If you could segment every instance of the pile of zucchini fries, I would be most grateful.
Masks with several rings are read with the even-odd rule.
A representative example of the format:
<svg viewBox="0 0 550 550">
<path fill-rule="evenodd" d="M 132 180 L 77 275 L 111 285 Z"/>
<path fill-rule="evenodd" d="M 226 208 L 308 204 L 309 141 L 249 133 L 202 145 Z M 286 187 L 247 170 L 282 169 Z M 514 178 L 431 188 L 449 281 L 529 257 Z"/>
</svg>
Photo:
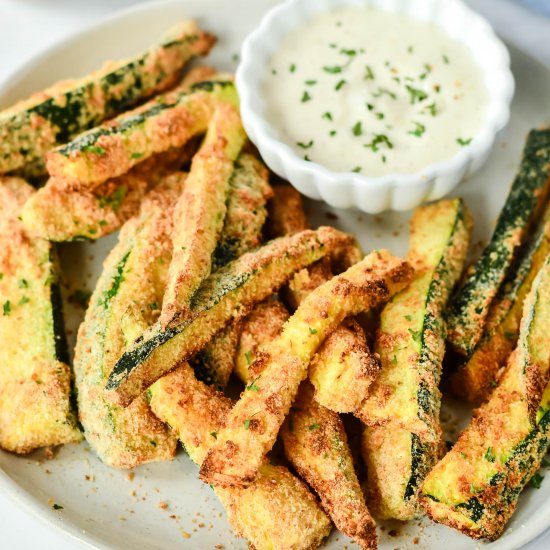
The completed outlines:
<svg viewBox="0 0 550 550">
<path fill-rule="evenodd" d="M 0 113 L 0 289 L 4 307 L 0 320 L 0 448 L 17 453 L 79 441 L 84 437 L 105 465 L 129 469 L 149 462 L 173 459 L 179 440 L 223 504 L 233 529 L 256 549 L 316 549 L 330 533 L 333 524 L 366 550 L 377 548 L 375 517 L 408 520 L 423 514 L 476 538 L 497 539 L 515 509 L 520 492 L 539 468 L 550 438 L 550 204 L 550 130 L 533 130 L 528 137 L 521 164 L 492 237 L 479 259 L 465 270 L 473 219 L 462 199 L 442 200 L 416 209 L 410 223 L 410 246 L 406 261 L 380 249 L 364 256 L 351 236 L 331 227 L 309 228 L 300 195 L 287 183 L 270 184 L 270 174 L 244 133 L 233 78 L 201 65 L 181 74 L 190 59 L 207 54 L 216 40 L 193 21 L 185 21 L 169 31 L 160 42 L 134 58 L 113 62 L 80 80 L 59 83 Z M 78 333 L 73 365 L 69 365 L 59 290 L 55 242 L 100 238 L 119 229 L 118 242 L 108 255 Z M 440 388 L 479 406 L 472 421 L 448 452 L 442 439 Z M 341 414 L 349 412 L 362 422 L 361 453 L 368 474 L 362 480 Z M 231 377 L 243 384 L 237 402 L 223 393 Z M 285 457 L 271 451 L 280 439 Z"/>
</svg>

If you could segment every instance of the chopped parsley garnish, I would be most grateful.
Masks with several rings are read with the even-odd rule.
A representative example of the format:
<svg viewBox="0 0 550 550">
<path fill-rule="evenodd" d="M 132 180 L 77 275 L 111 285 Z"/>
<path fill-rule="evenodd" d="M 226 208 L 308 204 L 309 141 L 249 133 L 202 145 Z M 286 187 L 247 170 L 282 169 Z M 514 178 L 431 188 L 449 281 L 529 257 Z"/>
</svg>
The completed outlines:
<svg viewBox="0 0 550 550">
<path fill-rule="evenodd" d="M 424 68 L 425 70 L 419 77 L 420 80 L 424 80 L 432 71 L 432 66 L 428 64 L 424 64 Z"/>
<path fill-rule="evenodd" d="M 413 339 L 416 343 L 421 344 L 422 342 L 422 331 L 416 331 L 410 328 L 409 327 L 408 331 L 411 335 Z"/>
<path fill-rule="evenodd" d="M 359 121 L 353 126 L 352 131 L 353 135 L 356 136 L 360 136 L 363 134 L 362 123 Z"/>
<path fill-rule="evenodd" d="M 457 143 L 462 146 L 466 146 L 470 144 L 472 142 L 472 138 L 457 138 Z"/>
<path fill-rule="evenodd" d="M 484 458 L 488 461 L 492 463 L 495 462 L 495 455 L 494 455 L 492 447 L 488 447 L 488 448 L 484 456 Z"/>
<path fill-rule="evenodd" d="M 357 51 L 353 49 L 341 49 L 339 53 L 344 55 L 352 57 L 356 55 L 357 53 Z"/>
<path fill-rule="evenodd" d="M 376 118 L 379 120 L 381 120 L 385 118 L 385 117 L 384 113 L 379 112 L 377 113 L 376 114 Z"/>
<path fill-rule="evenodd" d="M 252 355 L 250 351 L 248 351 L 244 353 L 245 358 L 247 362 L 247 364 L 249 367 L 252 363 Z"/>
<path fill-rule="evenodd" d="M 152 311 L 158 310 L 159 308 L 159 306 L 157 302 L 153 302 L 148 304 L 148 308 Z"/>
<path fill-rule="evenodd" d="M 247 430 L 249 429 L 251 420 L 249 419 L 245 419 L 243 423 L 244 428 Z"/>
<path fill-rule="evenodd" d="M 432 102 L 431 104 L 425 107 L 425 111 L 426 109 L 432 116 L 436 116 L 437 114 L 437 107 L 435 102 Z"/>
<path fill-rule="evenodd" d="M 374 105 L 369 103 L 366 103 L 366 106 L 369 111 L 372 111 L 374 109 Z"/>
<path fill-rule="evenodd" d="M 337 131 L 335 130 L 333 130 L 329 132 L 329 135 L 330 137 L 334 137 L 337 133 Z"/>
<path fill-rule="evenodd" d="M 397 98 L 396 94 L 386 88 L 379 87 L 377 91 L 372 93 L 373 96 L 377 98 L 383 96 L 383 95 L 387 95 L 394 100 Z"/>
<path fill-rule="evenodd" d="M 309 425 L 307 430 L 312 431 L 320 428 L 320 424 L 316 423 Z"/>
<path fill-rule="evenodd" d="M 409 321 L 412 321 L 412 315 L 405 315 L 404 318 Z"/>
<path fill-rule="evenodd" d="M 309 331 L 311 335 L 313 335 L 317 334 L 317 329 L 310 327 L 309 326 Z"/>
<path fill-rule="evenodd" d="M 364 145 L 365 147 L 370 148 L 373 152 L 377 152 L 380 146 L 384 146 L 389 149 L 393 149 L 393 144 L 388 137 L 384 134 L 375 134 L 374 137 L 370 143 Z"/>
<path fill-rule="evenodd" d="M 302 96 L 301 101 L 303 103 L 310 101 L 312 98 L 312 96 L 306 91 L 304 91 Z"/>
<path fill-rule="evenodd" d="M 3 316 L 9 316 L 11 312 L 11 304 L 10 300 L 6 300 L 3 305 Z"/>
<path fill-rule="evenodd" d="M 326 72 L 330 74 L 334 74 L 341 73 L 342 71 L 342 66 L 324 66 L 323 69 Z"/>
<path fill-rule="evenodd" d="M 297 146 L 303 149 L 308 149 L 312 147 L 315 141 L 311 140 L 307 143 L 301 142 L 296 142 Z"/>
<path fill-rule="evenodd" d="M 408 45 L 407 52 L 410 54 L 412 54 L 414 50 L 414 48 L 411 44 L 409 47 Z"/>
<path fill-rule="evenodd" d="M 544 476 L 540 475 L 540 473 L 536 472 L 533 476 L 530 481 L 530 483 L 534 488 L 539 489 L 540 489 Z"/>
<path fill-rule="evenodd" d="M 96 154 L 102 157 L 105 153 L 105 149 L 103 147 L 94 145 L 88 145 L 83 147 L 82 151 Z"/>
<path fill-rule="evenodd" d="M 135 152 L 131 154 L 131 158 L 134 159 L 138 159 L 144 156 L 144 153 L 140 152 Z"/>
<path fill-rule="evenodd" d="M 306 80 L 305 83 L 308 86 L 312 86 L 317 84 L 317 80 Z"/>
<path fill-rule="evenodd" d="M 21 279 L 20 281 L 19 279 L 18 286 L 20 288 L 28 288 L 28 281 L 25 279 Z"/>
<path fill-rule="evenodd" d="M 413 87 L 408 84 L 404 86 L 409 93 L 410 95 L 410 103 L 413 104 L 424 101 L 428 97 L 427 93 L 422 90 Z"/>
<path fill-rule="evenodd" d="M 364 80 L 374 80 L 375 78 L 372 68 L 368 65 L 366 65 L 365 70 Z"/>
<path fill-rule="evenodd" d="M 63 508 L 64 507 L 56 503 L 55 502 L 52 506 L 53 509 L 56 510 L 62 510 Z"/>
<path fill-rule="evenodd" d="M 362 167 L 361 166 L 357 166 L 351 170 L 351 172 L 356 173 L 360 173 L 362 171 Z"/>
<path fill-rule="evenodd" d="M 250 384 L 246 386 L 246 389 L 251 391 L 258 392 L 259 388 L 256 383 L 261 377 L 261 373 L 260 375 L 250 382 Z"/>
<path fill-rule="evenodd" d="M 120 186 L 109 196 L 99 197 L 99 204 L 100 208 L 104 208 L 109 205 L 115 212 L 119 207 L 127 193 L 127 188 L 124 186 Z"/>
<path fill-rule="evenodd" d="M 29 302 L 30 302 L 30 298 L 27 296 L 23 296 L 20 300 L 18 304 L 19 305 L 23 305 Z"/>
<path fill-rule="evenodd" d="M 442 57 L 443 61 L 445 64 L 449 64 L 449 59 L 447 55 L 443 54 Z"/>
<path fill-rule="evenodd" d="M 336 84 L 335 89 L 337 91 L 338 91 L 346 84 L 346 80 L 342 79 Z"/>
<path fill-rule="evenodd" d="M 296 70 L 296 66 L 293 62 L 289 67 L 289 71 L 290 73 L 294 73 Z"/>
<path fill-rule="evenodd" d="M 329 121 L 332 121 L 333 119 L 331 112 L 328 112 L 328 111 L 323 114 L 322 118 Z"/>
<path fill-rule="evenodd" d="M 215 439 L 217 439 L 217 434 L 218 436 L 217 432 L 211 432 L 210 435 Z"/>
<path fill-rule="evenodd" d="M 425 132 L 426 128 L 423 124 L 413 121 L 414 126 L 415 124 L 415 129 L 413 130 L 408 132 L 408 134 L 418 137 L 422 137 L 422 136 Z"/>
</svg>

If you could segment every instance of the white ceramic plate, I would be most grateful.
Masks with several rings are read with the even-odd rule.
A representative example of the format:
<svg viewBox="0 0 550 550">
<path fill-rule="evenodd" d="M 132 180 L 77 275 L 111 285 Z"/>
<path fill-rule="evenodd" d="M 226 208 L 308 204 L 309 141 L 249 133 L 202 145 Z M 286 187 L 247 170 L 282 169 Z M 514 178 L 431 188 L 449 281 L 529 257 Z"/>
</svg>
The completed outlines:
<svg viewBox="0 0 550 550">
<path fill-rule="evenodd" d="M 197 481 L 197 467 L 181 451 L 175 461 L 138 468 L 132 480 L 126 472 L 112 470 L 102 465 L 85 444 L 68 446 L 58 449 L 53 460 L 46 459 L 43 450 L 23 458 L 0 452 L 0 490 L 51 524 L 96 547 L 139 550 L 196 548 L 246 548 L 246 543 L 235 538 L 227 524 L 223 510 L 209 487 Z M 255 27 L 263 14 L 276 0 L 168 0 L 144 5 L 111 18 L 47 51 L 12 77 L 0 92 L 0 106 L 5 106 L 60 78 L 77 76 L 95 68 L 105 59 L 131 54 L 146 46 L 176 20 L 188 16 L 196 17 L 205 28 L 218 34 L 220 41 L 209 61 L 223 69 L 235 69 L 234 57 L 245 35 Z M 531 127 L 550 122 L 550 72 L 534 60 L 512 49 L 513 68 L 518 85 L 510 124 L 499 140 L 486 166 L 470 180 L 462 184 L 455 193 L 464 196 L 476 219 L 475 242 L 486 239 L 502 205 L 519 158 L 525 134 Z M 357 235 L 365 249 L 387 247 L 397 254 L 406 253 L 408 214 L 387 214 L 383 217 L 372 217 L 352 211 L 335 211 L 317 202 L 307 202 L 313 224 L 331 223 Z M 387 526 L 381 534 L 381 548 L 457 550 L 478 548 L 478 544 L 451 530 L 425 521 Z M 502 538 L 488 547 L 492 549 L 517 549 L 550 526 L 550 508 L 544 504 L 550 495 L 550 480 L 545 480 L 540 490 L 527 488 L 521 498 L 518 510 Z M 117 237 L 110 236 L 94 244 L 71 244 L 60 247 L 67 293 L 74 288 L 92 288 L 101 268 L 101 262 Z M 67 324 L 72 341 L 83 312 L 68 305 L 66 309 Z M 341 535 L 334 532 L 326 548 L 354 547 Z M 52 501 L 64 507 L 56 511 L 47 503 Z M 168 504 L 167 510 L 159 507 L 160 501 Z"/>
</svg>

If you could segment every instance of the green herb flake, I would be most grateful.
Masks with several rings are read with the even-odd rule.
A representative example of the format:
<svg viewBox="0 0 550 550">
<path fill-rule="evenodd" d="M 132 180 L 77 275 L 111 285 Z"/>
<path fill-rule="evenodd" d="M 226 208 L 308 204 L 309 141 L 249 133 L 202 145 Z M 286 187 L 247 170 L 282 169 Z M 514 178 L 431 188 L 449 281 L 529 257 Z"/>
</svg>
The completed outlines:
<svg viewBox="0 0 550 550">
<path fill-rule="evenodd" d="M 309 326 L 309 331 L 311 335 L 314 335 L 318 333 L 317 329 L 310 327 Z"/>
<path fill-rule="evenodd" d="M 210 434 L 213 438 L 217 440 L 217 434 L 218 436 L 217 432 L 213 431 L 215 432 L 211 432 Z"/>
<path fill-rule="evenodd" d="M 495 455 L 494 455 L 492 447 L 488 447 L 488 448 L 484 456 L 485 459 L 490 462 L 493 463 L 495 462 Z"/>
<path fill-rule="evenodd" d="M 314 142 L 315 141 L 311 140 L 307 143 L 303 142 L 297 142 L 296 145 L 301 148 L 303 149 L 307 149 L 311 148 L 314 144 Z"/>
<path fill-rule="evenodd" d="M 152 311 L 158 310 L 159 308 L 159 306 L 157 302 L 153 302 L 148 304 L 148 308 Z"/>
<path fill-rule="evenodd" d="M 408 321 L 412 321 L 412 315 L 405 315 L 404 318 Z"/>
<path fill-rule="evenodd" d="M 537 489 L 540 489 L 544 476 L 540 475 L 540 473 L 536 472 L 533 476 L 530 481 L 531 486 L 532 486 Z"/>
<path fill-rule="evenodd" d="M 18 286 L 20 288 L 28 288 L 28 281 L 25 279 L 21 279 L 20 281 L 19 279 Z"/>
<path fill-rule="evenodd" d="M 432 102 L 431 104 L 425 107 L 425 111 L 426 109 L 431 115 L 435 117 L 437 114 L 437 107 L 435 102 Z"/>
<path fill-rule="evenodd" d="M 418 137 L 422 137 L 426 130 L 426 128 L 423 124 L 413 121 L 413 123 L 415 126 L 414 130 L 408 132 L 409 135 L 412 135 Z"/>
<path fill-rule="evenodd" d="M 30 298 L 27 296 L 23 296 L 18 303 L 18 305 L 24 305 L 30 302 Z"/>
<path fill-rule="evenodd" d="M 472 142 L 472 138 L 460 138 L 460 137 L 456 139 L 457 143 L 462 146 L 466 146 L 470 144 Z"/>
<path fill-rule="evenodd" d="M 385 118 L 385 117 L 384 113 L 379 112 L 377 113 L 376 114 L 376 118 L 379 120 L 381 120 Z"/>
<path fill-rule="evenodd" d="M 337 131 L 333 130 L 329 132 L 329 136 L 331 137 L 335 137 L 333 136 L 337 135 Z"/>
<path fill-rule="evenodd" d="M 421 344 L 422 342 L 422 331 L 416 331 L 410 328 L 409 327 L 408 331 L 411 335 L 413 339 L 416 343 Z"/>
<path fill-rule="evenodd" d="M 443 54 L 442 57 L 443 61 L 445 64 L 449 64 L 449 59 L 447 55 Z"/>
<path fill-rule="evenodd" d="M 412 87 L 412 86 L 408 84 L 404 86 L 409 93 L 410 95 L 410 103 L 413 104 L 426 100 L 428 96 L 427 93 L 420 89 Z"/>
<path fill-rule="evenodd" d="M 251 420 L 249 419 L 245 419 L 243 423 L 244 429 L 247 430 L 249 429 Z"/>
<path fill-rule="evenodd" d="M 9 316 L 11 312 L 11 304 L 10 300 L 6 300 L 3 305 L 3 316 Z"/>
<path fill-rule="evenodd" d="M 361 166 L 358 166 L 354 167 L 351 171 L 351 172 L 356 173 L 360 173 L 362 171 L 362 167 Z"/>
<path fill-rule="evenodd" d="M 82 148 L 83 152 L 87 152 L 95 154 L 101 156 L 105 155 L 105 150 L 103 147 L 94 145 L 88 145 Z"/>
<path fill-rule="evenodd" d="M 289 67 L 289 71 L 290 73 L 294 73 L 296 70 L 296 64 L 292 63 Z"/>
<path fill-rule="evenodd" d="M 312 431 L 320 428 L 320 424 L 316 423 L 309 425 L 307 430 Z"/>
<path fill-rule="evenodd" d="M 306 80 L 305 83 L 308 86 L 313 86 L 317 84 L 317 80 Z"/>
<path fill-rule="evenodd" d="M 373 104 L 367 103 L 366 102 L 366 106 L 369 111 L 375 110 L 373 109 L 375 108 Z"/>
<path fill-rule="evenodd" d="M 363 134 L 362 123 L 359 121 L 353 126 L 352 131 L 353 135 L 356 136 L 360 136 Z"/>
<path fill-rule="evenodd" d="M 303 103 L 310 101 L 312 98 L 312 96 L 306 91 L 304 91 L 302 96 L 301 101 Z"/>
<path fill-rule="evenodd" d="M 97 223 L 99 223 L 99 226 L 103 227 L 107 225 L 109 223 L 105 220 L 101 220 Z"/>
<path fill-rule="evenodd" d="M 366 65 L 365 68 L 364 80 L 374 80 L 375 78 L 374 73 L 372 69 L 369 65 Z"/>
<path fill-rule="evenodd" d="M 330 74 L 337 74 L 342 72 L 342 67 L 337 65 L 335 66 L 324 66 L 323 69 L 326 72 Z"/>
<path fill-rule="evenodd" d="M 144 153 L 140 152 L 134 152 L 131 154 L 131 158 L 134 159 L 138 159 L 144 156 Z"/>
<path fill-rule="evenodd" d="M 397 365 L 398 362 L 397 359 L 396 355 L 393 355 L 392 362 L 391 360 L 392 364 Z"/>
<path fill-rule="evenodd" d="M 322 118 L 326 120 L 331 121 L 333 120 L 333 117 L 331 113 L 331 112 L 326 111 L 323 115 Z"/>
<path fill-rule="evenodd" d="M 252 354 L 250 351 L 246 351 L 244 354 L 245 358 L 247 362 L 247 364 L 249 367 L 252 363 Z"/>
<path fill-rule="evenodd" d="M 256 383 L 261 377 L 261 375 L 260 375 L 254 379 L 250 384 L 246 386 L 246 389 L 250 391 L 258 392 L 259 390 L 259 388 Z"/>
<path fill-rule="evenodd" d="M 338 91 L 347 83 L 346 80 L 342 79 L 336 85 L 334 89 L 337 91 Z"/>
<path fill-rule="evenodd" d="M 63 508 L 64 507 L 56 503 L 55 502 L 52 506 L 53 509 L 56 510 L 62 510 Z"/>
<path fill-rule="evenodd" d="M 393 149 L 393 144 L 389 138 L 384 134 L 375 134 L 371 142 L 363 146 L 369 148 L 374 152 L 376 152 L 379 150 L 380 146 L 384 146 L 389 149 Z"/>
<path fill-rule="evenodd" d="M 414 48 L 411 44 L 409 47 L 408 45 L 407 52 L 410 54 L 412 54 L 414 50 Z"/>
<path fill-rule="evenodd" d="M 397 97 L 395 93 L 391 91 L 386 88 L 379 87 L 376 92 L 372 93 L 373 97 L 377 98 L 386 95 L 391 98 L 391 99 L 396 100 Z"/>
</svg>

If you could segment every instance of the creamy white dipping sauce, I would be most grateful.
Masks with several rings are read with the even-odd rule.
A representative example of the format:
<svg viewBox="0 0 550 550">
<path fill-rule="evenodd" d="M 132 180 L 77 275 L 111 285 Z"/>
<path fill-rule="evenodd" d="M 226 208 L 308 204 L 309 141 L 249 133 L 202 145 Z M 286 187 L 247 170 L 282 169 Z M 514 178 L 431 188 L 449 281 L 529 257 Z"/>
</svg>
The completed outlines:
<svg viewBox="0 0 550 550">
<path fill-rule="evenodd" d="M 268 119 L 281 138 L 305 159 L 317 162 L 334 171 L 359 172 L 368 176 L 419 172 L 429 164 L 449 159 L 470 142 L 479 129 L 486 113 L 488 96 L 481 71 L 472 54 L 464 44 L 452 38 L 435 24 L 423 22 L 404 15 L 367 7 L 342 9 L 321 15 L 304 26 L 286 36 L 272 58 L 264 88 Z"/>
</svg>

